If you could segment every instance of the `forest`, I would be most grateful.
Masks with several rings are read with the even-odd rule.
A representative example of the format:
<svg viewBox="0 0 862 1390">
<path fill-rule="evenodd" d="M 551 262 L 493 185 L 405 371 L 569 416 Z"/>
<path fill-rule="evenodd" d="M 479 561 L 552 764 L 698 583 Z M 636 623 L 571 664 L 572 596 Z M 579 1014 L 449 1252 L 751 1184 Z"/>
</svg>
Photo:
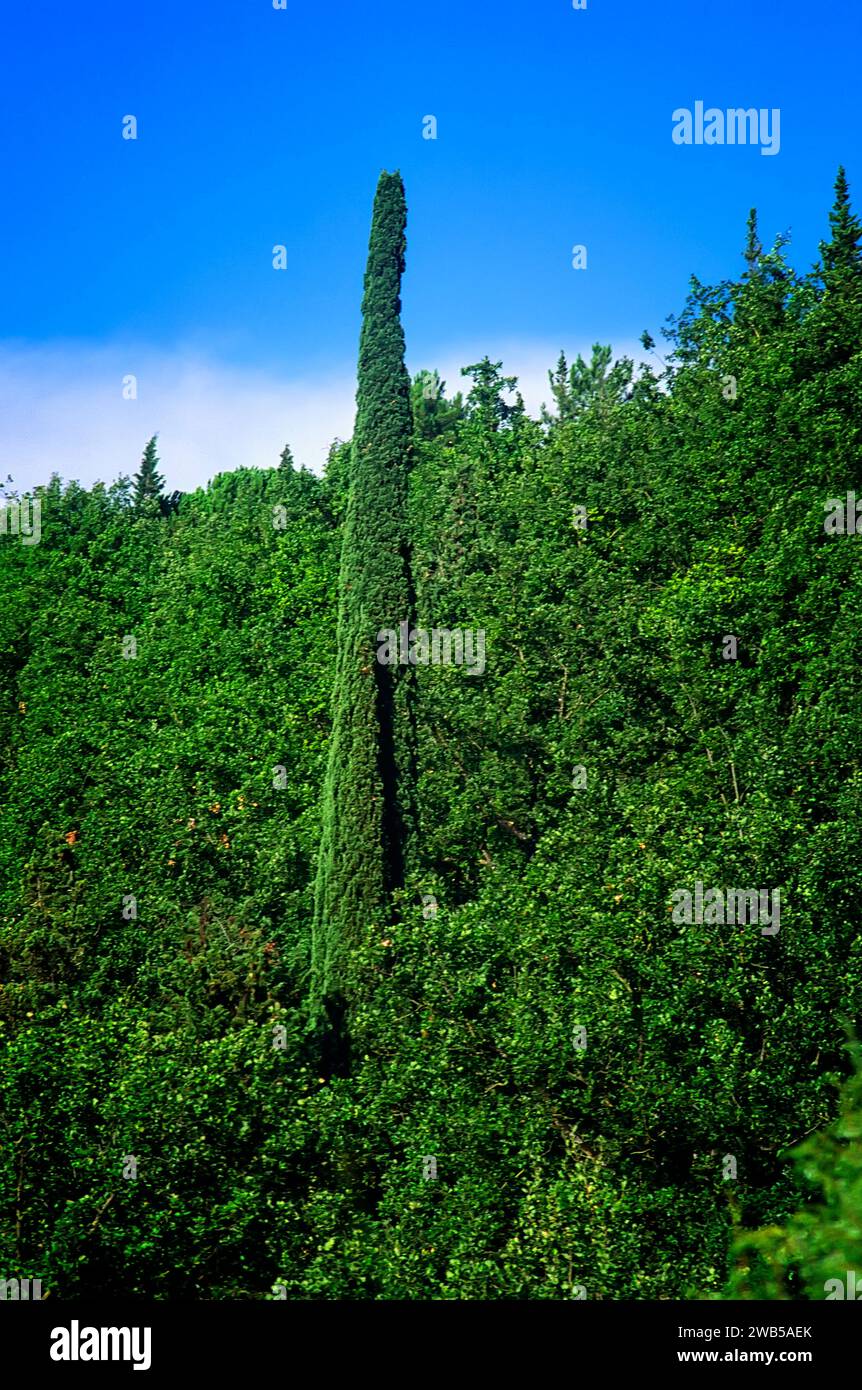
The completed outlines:
<svg viewBox="0 0 862 1390">
<path fill-rule="evenodd" d="M 384 173 L 376 190 L 365 280 L 354 437 L 333 443 L 323 477 L 295 464 L 289 446 L 271 469 L 237 468 L 186 494 L 166 493 L 157 438 L 116 482 L 82 488 L 47 460 L 38 545 L 0 533 L 0 1276 L 41 1279 L 45 1297 L 118 1296 L 143 1300 L 826 1299 L 862 1264 L 862 1056 L 860 1052 L 862 849 L 862 584 L 854 491 L 862 497 L 862 231 L 842 168 L 810 271 L 793 269 L 785 237 L 762 245 L 755 211 L 740 232 L 739 272 L 712 286 L 694 280 L 660 347 L 644 332 L 642 364 L 596 344 L 589 359 L 549 363 L 548 406 L 532 418 L 504 364 L 485 356 L 448 384 L 432 368 L 409 377 L 400 315 L 408 214 L 401 176 Z M 482 663 L 379 657 L 379 642 L 402 630 L 481 636 Z"/>
</svg>

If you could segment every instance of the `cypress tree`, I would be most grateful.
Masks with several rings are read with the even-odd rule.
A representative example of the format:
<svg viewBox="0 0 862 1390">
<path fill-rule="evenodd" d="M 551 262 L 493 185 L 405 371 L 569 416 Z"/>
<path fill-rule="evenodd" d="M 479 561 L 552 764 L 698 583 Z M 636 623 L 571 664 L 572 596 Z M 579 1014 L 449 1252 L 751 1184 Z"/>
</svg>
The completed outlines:
<svg viewBox="0 0 862 1390">
<path fill-rule="evenodd" d="M 163 484 L 163 479 L 157 470 L 158 460 L 156 445 L 157 436 L 153 436 L 146 445 L 139 470 L 134 479 L 134 501 L 136 506 L 140 506 L 145 502 L 151 500 L 158 501 L 161 496 Z"/>
<path fill-rule="evenodd" d="M 392 891 L 402 885 L 414 825 L 415 741 L 412 667 L 378 662 L 378 633 L 413 621 L 414 605 L 406 519 L 407 482 L 413 429 L 409 375 L 405 366 L 400 291 L 405 255 L 406 203 L 401 175 L 382 173 L 376 193 L 365 278 L 358 370 L 357 415 L 350 457 L 349 489 L 340 563 L 337 658 L 327 770 L 325 776 L 312 943 L 313 990 L 317 1004 L 324 1004 L 333 1018 L 351 999 L 351 950 L 390 918 Z"/>
</svg>

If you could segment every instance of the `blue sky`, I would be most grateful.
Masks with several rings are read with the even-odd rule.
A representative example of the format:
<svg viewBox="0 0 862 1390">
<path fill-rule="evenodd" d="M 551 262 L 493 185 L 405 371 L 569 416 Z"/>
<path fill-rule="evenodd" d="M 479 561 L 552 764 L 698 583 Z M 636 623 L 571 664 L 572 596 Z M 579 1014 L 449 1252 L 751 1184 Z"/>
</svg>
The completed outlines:
<svg viewBox="0 0 862 1390">
<path fill-rule="evenodd" d="M 689 0 L 679 5 L 596 0 L 575 11 L 570 0 L 292 0 L 282 12 L 268 0 L 141 0 L 136 4 L 47 2 L 6 8 L 0 105 L 4 215 L 0 336 L 0 473 L 25 489 L 56 471 L 88 481 L 134 470 L 145 439 L 157 429 L 168 483 L 188 488 L 225 466 L 274 463 L 285 440 L 301 461 L 319 469 L 332 436 L 349 434 L 362 279 L 372 195 L 381 168 L 402 169 L 410 216 L 404 315 L 410 367 L 440 366 L 454 386 L 459 366 L 488 351 L 521 377 L 531 405 L 547 395 L 544 375 L 562 345 L 572 353 L 602 339 L 622 352 L 680 308 L 691 272 L 708 281 L 737 272 L 748 207 L 758 205 L 763 240 L 791 231 L 791 260 L 805 268 L 825 233 L 836 165 L 843 162 L 862 208 L 862 144 L 855 100 L 862 21 L 856 0 Z M 765 157 L 758 146 L 677 146 L 671 139 L 673 110 L 706 106 L 781 108 L 781 152 Z M 573 244 L 588 248 L 588 270 L 572 269 Z M 138 377 L 138 399 L 122 400 L 122 377 Z M 287 246 L 287 270 L 272 270 L 274 244 Z M 122 139 L 122 119 L 137 116 L 138 140 Z M 437 117 L 437 140 L 421 137 L 426 115 Z"/>
</svg>

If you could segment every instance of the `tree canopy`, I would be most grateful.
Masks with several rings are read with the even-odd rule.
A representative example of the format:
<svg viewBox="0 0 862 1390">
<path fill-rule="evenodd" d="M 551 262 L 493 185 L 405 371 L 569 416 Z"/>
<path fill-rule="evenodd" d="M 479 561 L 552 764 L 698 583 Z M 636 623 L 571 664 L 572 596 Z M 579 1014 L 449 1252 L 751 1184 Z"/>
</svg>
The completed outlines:
<svg viewBox="0 0 862 1390">
<path fill-rule="evenodd" d="M 400 316 L 406 209 L 400 176 L 384 174 L 377 189 L 366 277 L 354 439 L 334 443 L 323 478 L 294 465 L 289 449 L 270 471 L 239 467 L 163 509 L 154 439 L 134 480 L 86 489 L 53 476 L 41 490 L 41 543 L 0 538 L 0 1268 L 40 1279 L 57 1297 L 240 1298 L 533 1298 L 828 1297 L 830 1281 L 862 1269 L 859 1205 L 859 1083 L 845 1042 L 859 1024 L 862 650 L 856 495 L 862 499 L 862 263 L 859 230 L 843 170 L 817 263 L 801 275 L 751 217 L 736 271 L 714 287 L 694 281 L 653 365 L 616 362 L 607 346 L 551 368 L 547 409 L 533 419 L 499 361 L 467 365 L 464 393 L 449 398 L 433 369 L 409 381 Z M 376 660 L 377 630 L 400 625 L 484 635 L 483 673 L 452 661 L 386 666 Z M 780 931 L 715 914 L 677 921 L 674 896 L 703 890 L 781 894 Z M 319 1024 L 319 1004 L 344 997 L 342 1032 Z"/>
</svg>

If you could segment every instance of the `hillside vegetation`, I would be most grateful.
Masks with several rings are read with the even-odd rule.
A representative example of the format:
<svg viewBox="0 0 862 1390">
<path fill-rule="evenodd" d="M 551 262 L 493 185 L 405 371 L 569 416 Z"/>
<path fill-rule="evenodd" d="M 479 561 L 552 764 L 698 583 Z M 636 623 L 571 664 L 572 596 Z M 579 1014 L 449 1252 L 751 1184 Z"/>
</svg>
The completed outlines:
<svg viewBox="0 0 862 1390">
<path fill-rule="evenodd" d="M 400 179 L 383 176 L 372 233 L 356 440 L 335 446 L 322 479 L 283 460 L 269 472 L 239 467 L 165 506 L 153 445 L 136 480 L 86 489 L 61 481 L 62 459 L 46 460 L 39 545 L 0 536 L 0 1272 L 40 1278 L 54 1297 L 245 1298 L 665 1298 L 727 1295 L 822 1298 L 825 1279 L 862 1264 L 862 1194 L 842 1155 L 862 1131 L 846 1041 L 860 1017 L 862 861 L 862 538 L 826 529 L 830 501 L 862 488 L 862 256 L 843 172 L 816 265 L 802 276 L 749 225 L 739 279 L 692 288 L 650 370 L 596 351 L 552 371 L 544 419 L 531 419 L 500 362 L 479 361 L 447 389 L 432 371 L 408 381 L 398 320 L 403 231 Z M 442 663 L 375 670 L 375 631 L 401 623 L 484 634 L 484 670 Z M 698 884 L 780 892 L 781 926 L 674 920 L 674 894 Z M 786 1153 L 809 1135 L 808 1179 Z M 826 1174 L 826 1203 L 808 1183 Z"/>
</svg>

